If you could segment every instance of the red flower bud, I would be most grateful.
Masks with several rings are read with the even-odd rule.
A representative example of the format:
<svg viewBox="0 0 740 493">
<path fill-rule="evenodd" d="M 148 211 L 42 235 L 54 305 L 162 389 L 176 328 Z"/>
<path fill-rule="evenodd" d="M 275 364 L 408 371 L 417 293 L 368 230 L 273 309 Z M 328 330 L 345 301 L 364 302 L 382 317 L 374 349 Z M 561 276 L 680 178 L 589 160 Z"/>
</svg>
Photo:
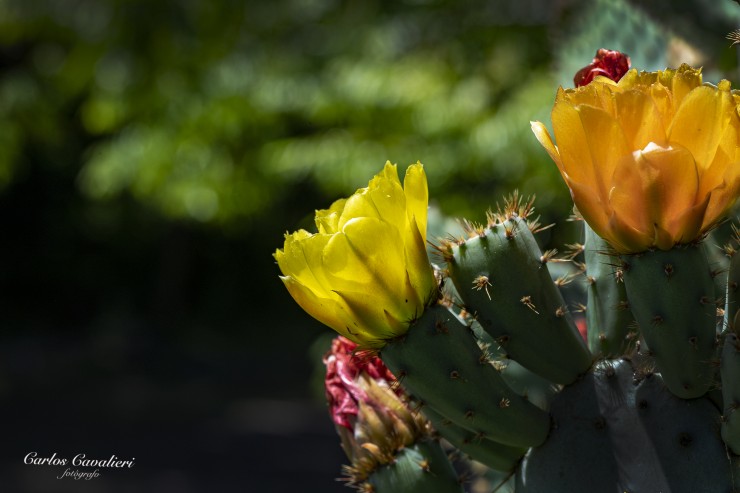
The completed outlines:
<svg viewBox="0 0 740 493">
<path fill-rule="evenodd" d="M 577 72 L 574 78 L 574 83 L 577 88 L 588 84 L 597 76 L 604 76 L 616 82 L 618 82 L 630 68 L 630 57 L 618 51 L 608 50 L 602 48 L 598 50 L 591 64 L 583 68 Z"/>
</svg>

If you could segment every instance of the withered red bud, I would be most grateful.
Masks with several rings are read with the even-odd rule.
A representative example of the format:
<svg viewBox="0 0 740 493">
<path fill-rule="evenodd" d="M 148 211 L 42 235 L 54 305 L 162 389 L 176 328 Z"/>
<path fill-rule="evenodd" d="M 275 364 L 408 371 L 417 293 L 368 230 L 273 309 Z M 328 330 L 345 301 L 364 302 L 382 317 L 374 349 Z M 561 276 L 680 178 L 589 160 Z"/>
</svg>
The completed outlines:
<svg viewBox="0 0 740 493">
<path fill-rule="evenodd" d="M 357 382 L 358 376 L 363 372 L 376 381 L 385 381 L 388 385 L 395 381 L 395 377 L 377 356 L 368 354 L 354 354 L 357 344 L 341 336 L 333 340 L 331 349 L 324 357 L 323 361 L 326 366 L 325 388 L 331 416 L 335 423 L 353 431 L 355 420 L 359 411 L 358 402 L 367 400 L 366 392 Z"/>
</svg>

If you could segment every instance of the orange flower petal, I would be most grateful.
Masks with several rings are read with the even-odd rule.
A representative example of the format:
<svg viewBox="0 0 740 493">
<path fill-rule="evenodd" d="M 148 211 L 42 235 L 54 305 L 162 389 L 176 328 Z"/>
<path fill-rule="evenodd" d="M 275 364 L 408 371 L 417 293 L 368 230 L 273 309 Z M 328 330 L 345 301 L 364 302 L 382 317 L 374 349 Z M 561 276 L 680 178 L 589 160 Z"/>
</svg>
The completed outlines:
<svg viewBox="0 0 740 493">
<path fill-rule="evenodd" d="M 593 164 L 593 179 L 590 183 L 595 186 L 602 201 L 609 196 L 609 186 L 617 163 L 621 161 L 623 157 L 631 155 L 632 149 L 628 144 L 621 126 L 613 116 L 602 110 L 586 105 L 582 105 L 577 108 L 583 127 L 588 130 L 585 134 L 585 143 L 590 152 Z"/>
<path fill-rule="evenodd" d="M 592 155 L 587 145 L 585 145 L 587 137 L 579 113 L 575 107 L 564 101 L 557 101 L 552 112 L 552 118 L 555 137 L 558 144 L 558 150 L 563 167 L 561 173 L 568 176 L 570 180 L 580 183 L 595 184 L 597 182 Z"/>
<path fill-rule="evenodd" d="M 667 145 L 666 130 L 662 116 L 651 94 L 636 90 L 628 90 L 615 96 L 616 102 L 617 118 L 632 149 L 642 149 L 652 142 L 662 146 Z"/>
<path fill-rule="evenodd" d="M 678 144 L 688 149 L 692 154 L 700 170 L 708 169 L 713 160 L 726 128 L 729 123 L 733 104 L 730 94 L 726 91 L 719 91 L 715 88 L 710 86 L 702 86 L 694 89 L 685 97 L 678 108 L 668 133 L 669 142 Z"/>
</svg>

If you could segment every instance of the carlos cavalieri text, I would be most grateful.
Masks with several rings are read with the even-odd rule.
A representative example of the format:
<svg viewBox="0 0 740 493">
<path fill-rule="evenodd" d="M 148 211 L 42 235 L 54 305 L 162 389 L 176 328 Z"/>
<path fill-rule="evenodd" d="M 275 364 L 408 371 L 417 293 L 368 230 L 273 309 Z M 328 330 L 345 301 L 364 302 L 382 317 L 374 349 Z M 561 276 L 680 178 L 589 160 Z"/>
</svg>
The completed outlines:
<svg viewBox="0 0 740 493">
<path fill-rule="evenodd" d="M 39 457 L 38 452 L 29 452 L 23 459 L 24 464 L 42 466 L 64 466 L 87 467 L 96 468 L 94 473 L 84 473 L 77 471 L 73 471 L 68 468 L 63 475 L 58 478 L 67 477 L 71 477 L 75 479 L 90 479 L 99 475 L 97 472 L 99 468 L 132 468 L 135 464 L 135 457 L 127 460 L 118 458 L 115 454 L 106 459 L 89 458 L 83 453 L 76 454 L 71 461 L 63 457 L 58 457 L 56 452 L 49 457 Z"/>
</svg>

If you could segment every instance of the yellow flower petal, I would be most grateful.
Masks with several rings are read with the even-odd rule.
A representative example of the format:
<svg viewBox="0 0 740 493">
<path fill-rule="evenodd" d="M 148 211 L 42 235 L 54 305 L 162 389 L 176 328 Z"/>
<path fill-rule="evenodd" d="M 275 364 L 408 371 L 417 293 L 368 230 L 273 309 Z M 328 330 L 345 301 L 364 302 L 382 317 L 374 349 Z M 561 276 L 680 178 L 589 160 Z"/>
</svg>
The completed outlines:
<svg viewBox="0 0 740 493">
<path fill-rule="evenodd" d="M 426 238 L 426 224 L 428 204 L 428 188 L 426 175 L 421 162 L 408 167 L 405 175 L 403 188 L 406 201 L 407 219 L 410 223 L 414 221 L 420 233 L 422 238 Z"/>
<path fill-rule="evenodd" d="M 327 284 L 321 265 L 324 248 L 331 236 L 316 234 L 311 234 L 304 230 L 286 236 L 283 251 L 277 250 L 275 256 L 282 273 L 290 276 L 304 286 L 314 291 L 318 296 L 327 297 L 330 290 L 326 288 Z"/>
<path fill-rule="evenodd" d="M 398 287 L 403 285 L 405 267 L 403 257 L 394 253 L 402 253 L 404 248 L 403 240 L 399 231 L 386 226 L 382 220 L 369 217 L 352 218 L 343 228 L 342 232 L 332 236 L 324 249 L 323 264 L 330 285 L 336 290 L 358 290 L 357 286 L 367 286 L 373 289 L 398 292 Z"/>
<path fill-rule="evenodd" d="M 370 334 L 359 324 L 358 319 L 353 319 L 348 309 L 342 304 L 337 302 L 337 298 L 334 294 L 329 298 L 318 297 L 313 290 L 308 288 L 290 276 L 282 276 L 281 279 L 291 295 L 301 308 L 318 321 L 328 326 L 342 335 L 359 344 L 365 341 Z"/>
<path fill-rule="evenodd" d="M 366 188 L 360 189 L 346 201 L 343 212 L 338 224 L 339 229 L 342 229 L 347 222 L 355 218 L 364 217 L 376 218 L 391 223 L 393 228 L 400 229 L 405 222 L 405 217 L 397 212 L 406 210 L 405 195 L 397 174 L 396 166 L 387 162 L 382 172 L 374 177 Z"/>
<path fill-rule="evenodd" d="M 341 299 L 353 318 L 363 321 L 362 328 L 357 331 L 363 330 L 368 334 L 372 334 L 372 337 L 367 337 L 368 340 L 378 340 L 378 345 L 373 344 L 369 347 L 380 347 L 380 342 L 396 338 L 406 332 L 411 318 L 405 319 L 399 319 L 383 308 L 384 299 L 373 296 L 367 291 L 356 292 L 336 290 L 335 294 Z"/>
<path fill-rule="evenodd" d="M 405 240 L 405 251 L 404 258 L 406 270 L 407 297 L 416 296 L 417 303 L 425 307 L 432 299 L 436 290 L 436 281 L 432 271 L 428 268 L 429 260 L 426 254 L 425 238 L 421 236 L 420 227 L 416 226 L 415 216 L 408 225 Z"/>
<path fill-rule="evenodd" d="M 321 210 L 316 210 L 315 220 L 319 233 L 326 234 L 331 234 L 336 233 L 339 229 L 339 221 L 345 207 L 346 199 L 340 199 L 335 201 L 329 209 Z"/>
</svg>

